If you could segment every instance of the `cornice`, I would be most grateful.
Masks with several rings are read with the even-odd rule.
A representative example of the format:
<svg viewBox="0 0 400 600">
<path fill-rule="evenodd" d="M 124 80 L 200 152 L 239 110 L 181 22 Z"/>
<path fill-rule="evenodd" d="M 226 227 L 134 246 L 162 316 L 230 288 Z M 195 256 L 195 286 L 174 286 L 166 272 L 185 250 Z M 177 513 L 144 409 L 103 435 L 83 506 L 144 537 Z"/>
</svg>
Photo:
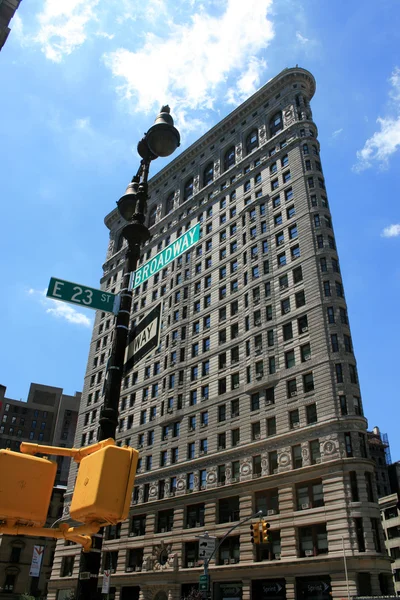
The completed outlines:
<svg viewBox="0 0 400 600">
<path fill-rule="evenodd" d="M 268 82 L 259 90 L 213 127 L 172 161 L 150 179 L 149 184 L 149 191 L 161 185 L 174 174 L 183 169 L 204 150 L 208 149 L 210 145 L 219 141 L 220 137 L 231 131 L 236 126 L 252 111 L 258 108 L 291 81 L 303 82 L 306 86 L 305 90 L 301 88 L 309 100 L 313 97 L 316 87 L 316 83 L 312 74 L 305 69 L 297 67 L 291 68 L 286 68 L 275 77 Z M 107 215 L 104 220 L 106 226 L 111 230 L 115 223 L 120 217 L 116 208 L 112 212 Z"/>
</svg>

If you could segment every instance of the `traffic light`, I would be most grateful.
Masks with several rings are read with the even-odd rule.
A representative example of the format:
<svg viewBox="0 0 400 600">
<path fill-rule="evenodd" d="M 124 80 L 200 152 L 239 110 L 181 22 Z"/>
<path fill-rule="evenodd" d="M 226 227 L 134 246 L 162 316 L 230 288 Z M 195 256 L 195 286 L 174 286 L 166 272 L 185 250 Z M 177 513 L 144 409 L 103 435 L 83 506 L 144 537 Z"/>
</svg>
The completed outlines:
<svg viewBox="0 0 400 600">
<path fill-rule="evenodd" d="M 120 447 L 113 445 L 108 445 L 88 455 L 81 459 L 70 508 L 70 514 L 73 519 L 86 523 L 101 522 L 105 521 L 111 524 L 115 524 L 126 519 L 128 515 L 138 459 L 139 454 L 137 450 L 129 447 Z"/>
<path fill-rule="evenodd" d="M 261 524 L 261 533 L 262 543 L 271 543 L 270 525 L 269 523 L 264 520 L 266 519 L 262 519 Z"/>
<path fill-rule="evenodd" d="M 41 526 L 45 524 L 57 470 L 57 464 L 45 458 L 41 458 L 7 450 L 0 450 L 0 521 L 6 521 L 10 520 L 22 525 Z"/>
<path fill-rule="evenodd" d="M 251 543 L 257 545 L 261 544 L 260 543 L 260 533 L 259 522 L 250 525 L 251 533 Z"/>
</svg>

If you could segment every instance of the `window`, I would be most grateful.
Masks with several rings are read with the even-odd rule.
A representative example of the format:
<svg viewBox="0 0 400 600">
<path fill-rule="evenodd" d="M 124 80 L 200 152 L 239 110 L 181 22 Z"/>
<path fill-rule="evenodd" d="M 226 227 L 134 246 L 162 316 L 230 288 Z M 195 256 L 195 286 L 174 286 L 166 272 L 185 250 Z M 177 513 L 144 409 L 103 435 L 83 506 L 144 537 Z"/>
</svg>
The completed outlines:
<svg viewBox="0 0 400 600">
<path fill-rule="evenodd" d="M 343 383 L 343 373 L 342 364 L 340 363 L 336 363 L 335 366 L 336 382 L 339 383 Z"/>
<path fill-rule="evenodd" d="M 233 447 L 237 446 L 240 442 L 240 429 L 238 428 L 236 429 L 231 430 L 231 446 Z"/>
<path fill-rule="evenodd" d="M 278 133 L 283 129 L 282 117 L 282 113 L 278 111 L 271 119 L 269 123 L 269 129 L 270 137 L 272 137 Z"/>
<path fill-rule="evenodd" d="M 229 168 L 235 164 L 235 148 L 236 147 L 232 146 L 225 152 L 224 159 L 224 171 L 228 170 Z"/>
<path fill-rule="evenodd" d="M 156 533 L 163 533 L 168 531 L 172 531 L 173 528 L 174 512 L 173 508 L 168 510 L 159 511 L 157 521 L 157 526 Z"/>
<path fill-rule="evenodd" d="M 61 573 L 61 577 L 71 577 L 73 573 L 74 564 L 75 556 L 66 556 L 62 558 Z M 8 591 L 12 591 L 12 588 L 11 590 Z"/>
<path fill-rule="evenodd" d="M 167 198 L 166 200 L 165 207 L 165 215 L 167 215 L 173 210 L 174 206 L 174 192 L 171 192 Z"/>
<path fill-rule="evenodd" d="M 370 519 L 372 532 L 374 545 L 376 552 L 380 553 L 381 551 L 381 546 L 379 530 L 380 528 L 380 524 L 378 524 L 378 519 L 376 518 L 372 518 Z M 370 473 L 367 474 L 370 475 Z"/>
<path fill-rule="evenodd" d="M 328 553 L 328 542 L 327 538 L 326 523 L 322 524 L 314 525 L 306 527 L 299 527 L 298 531 L 299 547 L 299 553 L 300 557 L 310 557 Z"/>
<path fill-rule="evenodd" d="M 218 523 L 225 523 L 238 521 L 240 517 L 239 506 L 239 496 L 232 496 L 234 497 L 223 498 L 218 501 Z"/>
<path fill-rule="evenodd" d="M 356 534 L 358 549 L 359 552 L 365 552 L 365 545 L 364 534 L 363 521 L 362 517 L 356 517 L 358 518 L 354 518 L 354 523 Z"/>
<path fill-rule="evenodd" d="M 311 351 L 310 344 L 306 344 L 300 347 L 301 359 L 302 362 L 306 362 L 306 361 L 311 359 Z"/>
<path fill-rule="evenodd" d="M 275 416 L 273 417 L 267 418 L 266 422 L 267 428 L 267 436 L 271 436 L 276 435 L 276 418 Z"/>
<path fill-rule="evenodd" d="M 330 297 L 331 295 L 331 291 L 330 282 L 328 281 L 324 281 L 323 284 L 324 292 L 324 296 L 326 297 Z"/>
<path fill-rule="evenodd" d="M 292 323 L 290 322 L 286 324 L 284 324 L 282 329 L 283 331 L 283 337 L 284 341 L 287 341 L 293 338 L 293 336 Z"/>
<path fill-rule="evenodd" d="M 310 482 L 298 484 L 296 487 L 297 510 L 305 510 L 319 507 L 324 506 L 323 488 L 321 479 L 320 480 Z"/>
<path fill-rule="evenodd" d="M 358 484 L 357 479 L 357 473 L 354 471 L 350 471 L 349 475 L 350 479 L 350 483 L 351 495 L 352 502 L 358 502 L 359 500 Z"/>
<path fill-rule="evenodd" d="M 357 374 L 356 369 L 354 365 L 349 364 L 349 370 L 350 382 L 354 384 L 357 384 Z"/>
<path fill-rule="evenodd" d="M 353 455 L 352 443 L 351 434 L 350 432 L 345 432 L 344 435 L 345 446 L 346 454 L 347 457 L 352 457 Z"/>
<path fill-rule="evenodd" d="M 335 323 L 335 319 L 334 308 L 332 307 L 327 307 L 327 311 L 328 321 L 329 324 L 333 324 Z"/>
<path fill-rule="evenodd" d="M 250 410 L 252 411 L 259 410 L 260 406 L 260 396 L 259 392 L 257 392 L 252 394 L 251 393 L 250 404 Z"/>
<path fill-rule="evenodd" d="M 294 350 L 291 350 L 285 353 L 285 362 L 286 368 L 290 368 L 295 366 L 295 355 Z"/>
<path fill-rule="evenodd" d="M 314 383 L 313 376 L 312 372 L 307 374 L 303 375 L 303 385 L 304 391 L 305 393 L 310 392 L 314 390 Z"/>
<path fill-rule="evenodd" d="M 184 187 L 183 200 L 184 202 L 193 196 L 193 177 L 192 177 L 185 183 Z"/>
<path fill-rule="evenodd" d="M 218 422 L 222 422 L 226 420 L 226 405 L 224 404 L 218 406 Z"/>
<path fill-rule="evenodd" d="M 296 308 L 299 308 L 305 305 L 306 303 L 304 290 L 301 290 L 295 294 L 295 300 Z"/>
<path fill-rule="evenodd" d="M 203 175 L 203 187 L 207 186 L 207 185 L 213 181 L 214 170 L 214 166 L 213 162 L 211 162 L 204 168 Z"/>
<path fill-rule="evenodd" d="M 302 459 L 302 451 L 301 446 L 302 445 L 299 444 L 292 446 L 292 461 L 293 469 L 301 468 L 303 466 Z"/>
<path fill-rule="evenodd" d="M 300 410 L 296 409 L 289 412 L 289 423 L 290 429 L 293 429 L 299 427 L 300 425 L 299 411 Z"/>
<path fill-rule="evenodd" d="M 255 129 L 250 132 L 246 139 L 246 153 L 248 154 L 258 147 L 258 131 L 259 130 Z"/>
</svg>

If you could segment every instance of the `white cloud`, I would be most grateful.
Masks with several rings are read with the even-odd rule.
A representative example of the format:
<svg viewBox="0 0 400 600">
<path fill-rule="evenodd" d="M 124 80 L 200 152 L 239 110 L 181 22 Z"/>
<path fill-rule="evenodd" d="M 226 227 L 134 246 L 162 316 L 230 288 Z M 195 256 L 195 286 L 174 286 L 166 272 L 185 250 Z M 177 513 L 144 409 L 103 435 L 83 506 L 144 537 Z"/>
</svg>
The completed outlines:
<svg viewBox="0 0 400 600">
<path fill-rule="evenodd" d="M 400 224 L 392 224 L 384 229 L 381 234 L 382 237 L 387 237 L 387 238 L 400 236 Z"/>
<path fill-rule="evenodd" d="M 310 39 L 309 39 L 301 34 L 298 30 L 296 33 L 296 38 L 300 43 L 304 45 L 310 43 Z"/>
<path fill-rule="evenodd" d="M 54 300 L 46 297 L 47 290 L 37 290 L 30 288 L 27 293 L 31 296 L 37 298 L 41 305 L 45 308 L 45 312 L 56 318 L 63 319 L 70 323 L 84 326 L 85 327 L 92 327 L 92 321 L 84 314 L 79 312 L 72 306 L 63 302 Z"/>
<path fill-rule="evenodd" d="M 66 1 L 56 0 L 45 0 L 43 11 L 36 16 L 39 23 L 39 31 L 32 39 L 39 44 L 47 58 L 55 62 L 61 62 L 64 56 L 72 53 L 76 48 L 80 46 L 86 41 L 88 33 L 87 29 L 90 22 L 96 20 L 95 9 L 100 0 L 70 0 Z"/>
<path fill-rule="evenodd" d="M 343 132 L 343 128 L 339 128 L 341 129 L 335 130 L 332 134 L 332 138 L 336 138 L 337 137 Z"/>
<path fill-rule="evenodd" d="M 227 84 L 228 76 L 237 75 L 235 89 L 230 92 L 232 97 L 254 91 L 259 83 L 262 69 L 266 66 L 264 60 L 257 58 L 257 54 L 268 46 L 274 36 L 273 27 L 267 13 L 273 0 L 227 0 L 225 11 L 217 17 L 201 12 L 193 14 L 189 25 L 177 25 L 169 21 L 166 28 L 167 36 L 163 38 L 147 32 L 142 48 L 132 52 L 123 47 L 104 55 L 105 64 L 122 83 L 116 88 L 121 97 L 128 101 L 132 111 L 154 111 L 167 101 L 175 112 L 199 108 L 213 108 L 223 86 Z"/>
<path fill-rule="evenodd" d="M 392 88 L 389 93 L 389 97 L 391 102 L 393 113 L 385 117 L 378 117 L 376 122 L 379 126 L 379 130 L 374 133 L 365 143 L 363 148 L 357 152 L 357 162 L 352 169 L 356 172 L 360 172 L 376 164 L 382 169 L 388 168 L 390 156 L 396 152 L 400 147 L 400 70 L 397 66 L 391 75 L 390 80 Z"/>
</svg>

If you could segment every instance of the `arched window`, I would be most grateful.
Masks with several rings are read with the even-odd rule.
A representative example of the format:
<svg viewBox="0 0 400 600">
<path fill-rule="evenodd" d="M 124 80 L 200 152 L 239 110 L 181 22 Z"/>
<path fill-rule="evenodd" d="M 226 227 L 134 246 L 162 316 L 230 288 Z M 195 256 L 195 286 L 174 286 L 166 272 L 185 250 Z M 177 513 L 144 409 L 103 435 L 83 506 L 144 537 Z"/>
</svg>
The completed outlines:
<svg viewBox="0 0 400 600">
<path fill-rule="evenodd" d="M 156 223 L 157 207 L 157 205 L 153 205 L 150 210 L 149 215 L 149 222 L 148 226 L 151 227 Z"/>
<path fill-rule="evenodd" d="M 165 215 L 167 215 L 173 210 L 174 206 L 174 192 L 173 192 L 167 197 L 165 207 Z"/>
<path fill-rule="evenodd" d="M 193 177 L 191 177 L 185 184 L 184 189 L 183 200 L 184 202 L 193 196 Z"/>
<path fill-rule="evenodd" d="M 207 186 L 207 185 L 213 181 L 214 166 L 213 162 L 210 162 L 205 168 L 203 172 L 203 187 Z"/>
<path fill-rule="evenodd" d="M 283 128 L 282 118 L 282 114 L 281 111 L 277 113 L 271 118 L 269 125 L 270 137 L 274 136 L 275 135 L 280 132 Z"/>
<path fill-rule="evenodd" d="M 231 166 L 235 165 L 235 147 L 231 146 L 226 152 L 224 156 L 224 171 L 228 170 Z"/>
<path fill-rule="evenodd" d="M 258 147 L 258 131 L 259 130 L 255 129 L 250 132 L 246 139 L 246 153 L 249 154 L 254 149 Z"/>
</svg>

